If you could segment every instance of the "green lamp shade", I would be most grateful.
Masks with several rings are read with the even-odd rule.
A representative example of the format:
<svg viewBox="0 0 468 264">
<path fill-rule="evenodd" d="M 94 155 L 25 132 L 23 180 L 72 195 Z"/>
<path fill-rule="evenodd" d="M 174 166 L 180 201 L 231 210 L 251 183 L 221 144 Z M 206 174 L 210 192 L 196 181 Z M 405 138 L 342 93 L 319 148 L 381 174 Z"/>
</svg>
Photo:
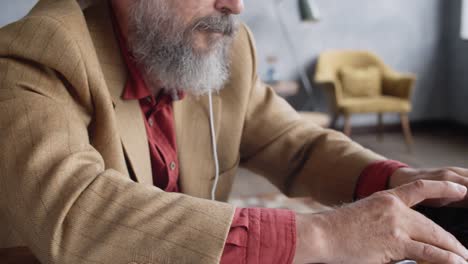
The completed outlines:
<svg viewBox="0 0 468 264">
<path fill-rule="evenodd" d="M 299 7 L 301 15 L 301 20 L 304 22 L 318 22 L 320 19 L 320 14 L 318 8 L 313 0 L 299 0 Z"/>
</svg>

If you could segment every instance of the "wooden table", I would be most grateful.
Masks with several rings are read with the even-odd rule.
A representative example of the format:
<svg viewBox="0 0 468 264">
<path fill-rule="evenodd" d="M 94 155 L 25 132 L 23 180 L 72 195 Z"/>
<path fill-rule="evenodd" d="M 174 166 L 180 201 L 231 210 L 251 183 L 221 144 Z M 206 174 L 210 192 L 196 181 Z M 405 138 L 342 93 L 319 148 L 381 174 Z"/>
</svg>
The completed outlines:
<svg viewBox="0 0 468 264">
<path fill-rule="evenodd" d="M 299 90 L 299 86 L 298 82 L 294 81 L 278 81 L 274 83 L 266 83 L 269 85 L 274 89 L 277 94 L 283 97 L 289 97 L 298 94 Z"/>
</svg>

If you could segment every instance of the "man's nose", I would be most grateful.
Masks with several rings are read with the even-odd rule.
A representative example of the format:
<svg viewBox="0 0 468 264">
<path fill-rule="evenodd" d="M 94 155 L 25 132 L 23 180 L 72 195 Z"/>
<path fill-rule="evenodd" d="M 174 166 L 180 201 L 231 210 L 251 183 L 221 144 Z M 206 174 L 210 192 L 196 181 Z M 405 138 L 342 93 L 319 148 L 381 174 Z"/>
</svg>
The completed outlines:
<svg viewBox="0 0 468 264">
<path fill-rule="evenodd" d="M 224 14 L 240 14 L 244 9 L 244 5 L 243 0 L 217 0 L 215 6 L 216 4 L 215 8 L 220 12 Z"/>
</svg>

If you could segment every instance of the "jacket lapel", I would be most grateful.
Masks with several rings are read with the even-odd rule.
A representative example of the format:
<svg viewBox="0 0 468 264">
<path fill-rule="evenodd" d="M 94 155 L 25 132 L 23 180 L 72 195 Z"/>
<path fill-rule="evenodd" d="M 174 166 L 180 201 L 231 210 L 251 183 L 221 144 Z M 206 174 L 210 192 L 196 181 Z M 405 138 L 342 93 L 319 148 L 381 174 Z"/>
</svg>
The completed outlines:
<svg viewBox="0 0 468 264">
<path fill-rule="evenodd" d="M 215 174 L 214 161 L 212 151 L 209 117 L 209 108 L 208 97 L 195 98 L 188 96 L 182 100 L 174 103 L 174 113 L 178 150 L 178 155 L 180 166 L 180 178 L 179 182 L 182 192 L 196 197 L 209 198 L 212 184 Z M 221 102 L 218 95 L 213 95 L 213 107 L 216 135 L 220 132 L 221 107 Z M 219 149 L 223 146 L 218 146 Z"/>
<path fill-rule="evenodd" d="M 124 101 L 119 99 L 120 97 L 114 97 L 116 117 L 117 117 L 118 127 L 122 141 L 125 153 L 135 173 L 137 180 L 142 183 L 153 185 L 150 155 L 148 141 L 145 127 L 140 106 L 137 100 Z"/>
<path fill-rule="evenodd" d="M 127 79 L 128 72 L 122 58 L 120 50 L 114 32 L 110 14 L 110 10 L 107 1 L 103 1 L 97 5 L 92 7 L 85 11 L 87 21 L 99 59 L 106 82 L 114 103 L 118 129 L 121 137 L 125 153 L 138 181 L 145 184 L 153 185 L 149 147 L 144 122 L 139 103 L 137 100 L 123 100 L 121 96 L 125 86 Z"/>
</svg>

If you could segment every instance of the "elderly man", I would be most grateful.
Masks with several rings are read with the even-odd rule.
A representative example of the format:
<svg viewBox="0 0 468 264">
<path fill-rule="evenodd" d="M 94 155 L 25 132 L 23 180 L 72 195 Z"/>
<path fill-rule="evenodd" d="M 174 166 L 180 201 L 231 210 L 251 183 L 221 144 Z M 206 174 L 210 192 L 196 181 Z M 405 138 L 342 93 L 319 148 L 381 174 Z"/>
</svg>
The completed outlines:
<svg viewBox="0 0 468 264">
<path fill-rule="evenodd" d="M 424 201 L 436 205 L 445 205 L 465 199 L 468 171 L 464 169 L 416 170 L 395 161 L 389 161 L 352 142 L 341 134 L 303 122 L 291 107 L 260 82 L 256 73 L 255 51 L 251 33 L 235 16 L 243 10 L 243 0 L 96 0 L 83 12 L 75 0 L 41 0 L 26 17 L 0 30 L 0 193 L 0 246 L 5 253 L 15 247 L 27 247 L 43 263 L 375 263 L 385 263 L 409 258 L 439 263 L 466 263 L 468 252 L 454 237 L 410 208 Z M 226 203 L 236 169 L 240 164 L 265 176 L 286 194 L 292 196 L 308 195 L 326 204 L 336 205 L 361 199 L 357 202 L 322 214 L 302 215 L 283 210 L 234 208 Z"/>
</svg>

